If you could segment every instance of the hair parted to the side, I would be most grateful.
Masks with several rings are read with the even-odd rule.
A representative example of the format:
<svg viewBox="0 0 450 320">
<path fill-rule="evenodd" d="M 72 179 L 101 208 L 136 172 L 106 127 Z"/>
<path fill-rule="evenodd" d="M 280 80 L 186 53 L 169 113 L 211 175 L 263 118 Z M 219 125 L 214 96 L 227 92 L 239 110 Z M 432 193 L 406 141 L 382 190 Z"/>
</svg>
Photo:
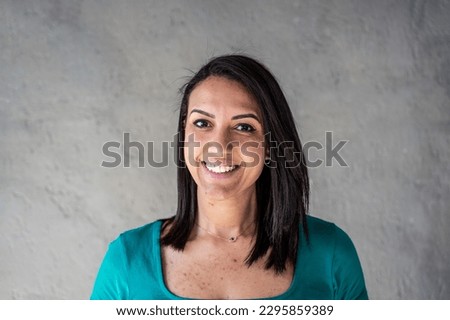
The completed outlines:
<svg viewBox="0 0 450 320">
<path fill-rule="evenodd" d="M 256 183 L 257 201 L 256 241 L 246 260 L 248 266 L 263 257 L 270 250 L 265 265 L 267 269 L 273 268 L 277 274 L 284 272 L 288 261 L 295 265 L 299 243 L 299 225 L 308 240 L 308 230 L 306 218 L 309 205 L 309 179 L 302 147 L 289 106 L 277 81 L 264 65 L 252 58 L 242 55 L 224 55 L 212 59 L 197 72 L 184 87 L 179 116 L 177 146 L 178 206 L 176 214 L 165 225 L 170 227 L 161 240 L 162 245 L 169 245 L 178 250 L 183 250 L 196 222 L 197 208 L 197 187 L 185 163 L 183 148 L 185 136 L 184 124 L 187 113 L 190 94 L 198 84 L 211 76 L 218 76 L 239 82 L 254 96 L 261 110 L 267 147 L 271 146 L 270 153 L 271 165 L 265 166 Z M 288 158 L 290 166 L 285 166 Z"/>
</svg>

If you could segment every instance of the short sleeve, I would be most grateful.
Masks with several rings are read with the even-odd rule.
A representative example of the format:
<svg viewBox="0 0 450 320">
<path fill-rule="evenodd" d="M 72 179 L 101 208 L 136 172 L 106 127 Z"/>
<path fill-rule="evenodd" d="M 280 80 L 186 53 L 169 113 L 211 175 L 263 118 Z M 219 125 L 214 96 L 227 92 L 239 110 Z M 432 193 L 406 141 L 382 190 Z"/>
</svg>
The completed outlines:
<svg viewBox="0 0 450 320">
<path fill-rule="evenodd" d="M 110 244 L 98 272 L 90 299 L 93 300 L 125 300 L 128 296 L 128 284 L 127 277 L 126 258 L 124 252 L 124 248 L 121 237 L 120 237 L 110 243 Z"/>
<path fill-rule="evenodd" d="M 334 293 L 335 299 L 340 300 L 364 300 L 368 299 L 368 296 L 366 288 L 362 269 L 356 250 L 350 238 L 344 231 L 337 227 L 336 226 L 335 241 L 335 246 L 332 265 Z"/>
</svg>

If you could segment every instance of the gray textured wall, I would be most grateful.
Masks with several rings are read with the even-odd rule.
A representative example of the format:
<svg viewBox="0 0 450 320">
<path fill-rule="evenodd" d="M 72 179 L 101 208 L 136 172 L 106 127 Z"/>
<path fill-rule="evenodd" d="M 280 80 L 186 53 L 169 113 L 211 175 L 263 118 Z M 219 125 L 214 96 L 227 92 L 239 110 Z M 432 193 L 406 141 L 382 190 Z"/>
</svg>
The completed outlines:
<svg viewBox="0 0 450 320">
<path fill-rule="evenodd" d="M 83 299 L 89 297 L 93 281 L 107 245 L 120 232 L 172 214 L 176 208 L 175 168 L 137 168 L 136 153 L 132 153 L 132 168 L 101 168 L 103 143 L 112 140 L 121 141 L 123 132 L 130 132 L 132 139 L 140 141 L 171 141 L 175 129 L 179 97 L 177 91 L 190 73 L 214 55 L 239 51 L 261 58 L 278 77 L 291 105 L 303 140 L 325 142 L 325 131 L 332 131 L 336 140 L 350 140 L 341 153 L 349 164 L 348 168 L 333 166 L 312 169 L 312 214 L 335 222 L 350 234 L 360 254 L 370 296 L 375 299 L 450 299 L 450 187 L 449 155 L 450 130 L 450 1 L 349 0 L 345 1 L 124 1 L 0 0 L 0 299 Z"/>
</svg>

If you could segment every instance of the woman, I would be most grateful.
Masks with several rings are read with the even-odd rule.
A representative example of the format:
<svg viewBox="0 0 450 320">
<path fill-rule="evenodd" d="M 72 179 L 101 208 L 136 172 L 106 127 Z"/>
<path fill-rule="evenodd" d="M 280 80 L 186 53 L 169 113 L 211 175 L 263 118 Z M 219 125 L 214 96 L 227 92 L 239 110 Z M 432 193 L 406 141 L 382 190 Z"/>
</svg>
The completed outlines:
<svg viewBox="0 0 450 320">
<path fill-rule="evenodd" d="M 349 237 L 335 225 L 307 215 L 309 195 L 309 180 L 301 145 L 290 109 L 280 87 L 273 76 L 262 64 L 251 58 L 239 55 L 227 55 L 214 58 L 197 72 L 185 87 L 180 109 L 178 147 L 178 207 L 176 215 L 169 219 L 163 219 L 124 233 L 111 243 L 98 274 L 91 299 L 180 299 L 187 298 L 210 299 L 368 299 L 363 274 L 355 249 Z"/>
</svg>

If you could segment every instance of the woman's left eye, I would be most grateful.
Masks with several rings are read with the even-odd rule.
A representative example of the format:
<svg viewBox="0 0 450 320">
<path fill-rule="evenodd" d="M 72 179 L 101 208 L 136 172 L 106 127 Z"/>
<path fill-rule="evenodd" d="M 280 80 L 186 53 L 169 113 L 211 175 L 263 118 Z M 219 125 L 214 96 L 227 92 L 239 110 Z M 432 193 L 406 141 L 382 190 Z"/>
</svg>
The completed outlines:
<svg viewBox="0 0 450 320">
<path fill-rule="evenodd" d="M 255 128 L 253 126 L 246 124 L 240 124 L 236 126 L 236 129 L 240 131 L 250 132 L 255 131 Z"/>
</svg>

